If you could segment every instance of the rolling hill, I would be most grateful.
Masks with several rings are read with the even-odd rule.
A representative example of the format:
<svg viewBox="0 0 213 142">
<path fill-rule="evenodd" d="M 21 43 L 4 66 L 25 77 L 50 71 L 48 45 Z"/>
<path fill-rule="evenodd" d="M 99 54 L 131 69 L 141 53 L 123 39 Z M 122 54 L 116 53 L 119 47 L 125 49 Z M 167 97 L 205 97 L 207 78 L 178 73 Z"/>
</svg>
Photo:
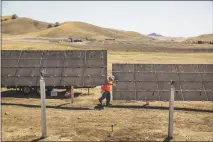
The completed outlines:
<svg viewBox="0 0 213 142">
<path fill-rule="evenodd" d="M 4 17 L 3 15 L 2 19 L 9 19 L 6 21 L 2 21 L 2 32 L 3 34 L 12 35 L 17 35 L 29 33 L 34 32 L 36 32 L 47 29 L 47 28 L 50 23 L 43 22 L 27 18 L 23 18 L 11 19 L 10 16 L 6 16 Z"/>
<path fill-rule="evenodd" d="M 1 19 L 3 21 L 12 20 L 12 16 L 2 16 Z"/>
<path fill-rule="evenodd" d="M 66 22 L 61 24 L 57 27 L 50 28 L 46 30 L 31 34 L 37 37 L 70 37 L 81 38 L 85 39 L 86 37 L 89 39 L 104 39 L 109 38 L 122 39 L 126 39 L 126 38 L 130 39 L 139 38 L 149 39 L 151 38 L 141 35 L 140 33 L 129 31 L 116 30 L 114 29 L 104 28 L 94 25 L 82 22 Z"/>
<path fill-rule="evenodd" d="M 49 23 L 39 21 L 27 18 L 21 18 L 13 19 L 9 18 L 12 16 L 3 16 L 2 19 L 4 18 L 8 19 L 7 21 L 3 21 L 2 24 L 2 34 L 9 36 L 10 35 L 15 36 L 20 35 L 26 37 L 51 37 L 49 38 L 71 37 L 75 38 L 84 39 L 87 37 L 89 39 L 104 39 L 108 38 L 121 39 L 143 39 L 150 40 L 151 38 L 144 36 L 139 33 L 131 31 L 127 31 L 112 29 L 100 27 L 92 24 L 81 22 L 76 22 L 74 21 L 61 23 L 59 26 L 55 27 L 48 28 Z"/>
<path fill-rule="evenodd" d="M 187 38 L 184 42 L 196 42 L 200 41 L 213 42 L 213 34 L 204 34 L 199 36 Z"/>
</svg>

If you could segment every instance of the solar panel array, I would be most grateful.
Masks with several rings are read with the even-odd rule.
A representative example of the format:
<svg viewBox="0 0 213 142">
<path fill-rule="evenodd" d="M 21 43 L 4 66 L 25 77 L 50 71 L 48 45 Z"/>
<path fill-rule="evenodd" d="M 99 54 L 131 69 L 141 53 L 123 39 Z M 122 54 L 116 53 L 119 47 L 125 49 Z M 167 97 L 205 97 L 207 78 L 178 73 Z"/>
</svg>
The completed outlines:
<svg viewBox="0 0 213 142">
<path fill-rule="evenodd" d="M 170 86 L 170 82 L 171 80 L 175 81 L 175 87 L 176 91 L 175 100 L 180 101 L 213 101 L 213 64 L 112 64 L 112 72 L 116 79 L 116 86 L 113 86 L 113 100 L 130 100 L 153 101 L 168 101 L 169 99 L 171 87 Z"/>
<path fill-rule="evenodd" d="M 23 86 L 39 86 L 40 73 L 42 70 L 46 70 L 46 74 L 44 76 L 46 86 L 50 86 L 54 87 L 61 86 L 87 87 L 91 87 L 104 84 L 106 80 L 107 76 L 107 50 L 71 50 L 49 51 L 40 50 L 38 51 L 29 51 L 21 50 L 17 51 L 13 50 L 1 50 L 2 65 L 1 78 L 2 78 L 1 85 L 2 87 Z"/>
</svg>

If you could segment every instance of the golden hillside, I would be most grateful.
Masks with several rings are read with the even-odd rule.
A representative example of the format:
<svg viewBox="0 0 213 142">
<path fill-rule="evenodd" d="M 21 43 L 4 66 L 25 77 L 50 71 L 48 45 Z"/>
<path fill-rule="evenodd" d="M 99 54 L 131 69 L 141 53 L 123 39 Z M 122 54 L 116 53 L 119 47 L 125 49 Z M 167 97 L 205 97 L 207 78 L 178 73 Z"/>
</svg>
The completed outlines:
<svg viewBox="0 0 213 142">
<path fill-rule="evenodd" d="M 203 34 L 205 35 L 201 35 L 196 37 L 192 37 L 185 40 L 184 42 L 193 42 L 202 41 L 213 42 L 213 34 Z"/>
<path fill-rule="evenodd" d="M 3 21 L 2 24 L 2 33 L 5 34 L 12 35 L 16 35 L 28 33 L 40 31 L 46 29 L 47 29 L 47 28 L 49 24 L 49 23 L 39 21 L 27 18 L 23 18 L 11 19 L 11 16 L 3 16 L 2 19 L 8 19 L 7 21 Z"/>
<path fill-rule="evenodd" d="M 70 37 L 82 39 L 88 38 L 89 39 L 104 39 L 108 38 L 123 39 L 142 39 L 149 40 L 152 38 L 145 36 L 144 36 L 139 33 L 131 31 L 116 30 L 116 29 L 103 28 L 98 26 L 82 22 L 65 22 L 60 24 L 59 26 L 55 27 L 48 28 L 49 23 L 39 21 L 27 18 L 23 18 L 11 19 L 11 16 L 3 16 L 2 19 L 7 19 L 7 21 L 3 20 L 2 25 L 2 34 L 9 36 L 9 35 L 16 36 L 18 35 L 28 37 L 51 37 L 55 38 L 60 37 L 66 37 L 64 38 Z"/>
<path fill-rule="evenodd" d="M 3 21 L 8 20 L 12 20 L 12 16 L 2 16 L 1 19 Z"/>
<path fill-rule="evenodd" d="M 140 38 L 151 39 L 148 37 L 142 36 L 140 33 L 129 31 L 116 30 L 114 29 L 104 28 L 90 24 L 81 22 L 66 22 L 61 24 L 57 27 L 50 28 L 46 30 L 41 31 L 36 33 L 31 34 L 30 36 L 45 37 L 68 37 L 83 38 L 85 39 L 86 37 L 90 39 L 100 39 L 109 38 L 122 39 L 126 38 L 131 39 L 136 38 Z"/>
</svg>

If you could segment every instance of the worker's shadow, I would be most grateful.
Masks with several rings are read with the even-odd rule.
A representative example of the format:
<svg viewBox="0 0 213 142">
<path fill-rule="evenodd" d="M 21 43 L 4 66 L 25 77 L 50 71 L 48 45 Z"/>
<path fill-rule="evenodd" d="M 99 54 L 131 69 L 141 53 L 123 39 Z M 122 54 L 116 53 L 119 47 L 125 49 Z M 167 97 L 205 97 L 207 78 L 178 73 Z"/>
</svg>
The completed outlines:
<svg viewBox="0 0 213 142">
<path fill-rule="evenodd" d="M 99 110 L 103 110 L 104 109 L 104 105 L 98 104 L 93 108 Z"/>
<path fill-rule="evenodd" d="M 55 105 L 57 106 L 51 105 L 46 105 L 46 108 L 56 109 L 63 110 L 93 110 L 93 108 L 83 107 L 73 107 L 75 106 L 71 107 L 65 105 L 69 104 L 71 103 L 63 103 L 65 104 Z M 32 108 L 41 108 L 41 105 L 31 104 L 14 103 L 6 103 L 2 102 L 1 105 L 4 106 L 18 106 Z"/>
<path fill-rule="evenodd" d="M 166 137 L 163 142 L 169 142 L 173 139 L 171 137 Z"/>
<path fill-rule="evenodd" d="M 35 142 L 45 139 L 41 137 L 31 140 L 31 142 Z"/>
</svg>

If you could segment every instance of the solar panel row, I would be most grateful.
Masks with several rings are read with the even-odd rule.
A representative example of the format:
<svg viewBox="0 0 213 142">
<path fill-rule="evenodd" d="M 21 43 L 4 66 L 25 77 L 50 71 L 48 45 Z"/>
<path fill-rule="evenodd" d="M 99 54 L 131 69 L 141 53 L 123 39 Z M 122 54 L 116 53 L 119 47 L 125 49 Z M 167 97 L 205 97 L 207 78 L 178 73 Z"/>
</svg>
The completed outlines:
<svg viewBox="0 0 213 142">
<path fill-rule="evenodd" d="M 150 100 L 169 101 L 170 89 L 171 89 L 170 84 L 171 80 L 175 81 L 176 95 L 176 100 L 189 101 L 213 101 L 213 64 L 113 64 L 112 69 L 113 74 L 116 78 L 116 86 L 113 87 L 113 100 Z"/>
<path fill-rule="evenodd" d="M 46 70 L 46 74 L 43 75 L 45 80 L 46 86 L 54 86 L 52 87 L 61 86 L 66 86 L 87 87 L 101 85 L 105 83 L 107 74 L 107 50 L 92 50 L 94 51 L 87 50 L 83 51 L 79 50 L 75 50 L 69 51 L 70 50 L 62 51 L 64 50 L 58 51 L 24 51 L 4 50 L 0 53 L 2 53 L 2 74 L 1 72 L 2 80 L 2 87 L 15 86 L 39 86 L 40 73 L 42 70 Z"/>
</svg>

